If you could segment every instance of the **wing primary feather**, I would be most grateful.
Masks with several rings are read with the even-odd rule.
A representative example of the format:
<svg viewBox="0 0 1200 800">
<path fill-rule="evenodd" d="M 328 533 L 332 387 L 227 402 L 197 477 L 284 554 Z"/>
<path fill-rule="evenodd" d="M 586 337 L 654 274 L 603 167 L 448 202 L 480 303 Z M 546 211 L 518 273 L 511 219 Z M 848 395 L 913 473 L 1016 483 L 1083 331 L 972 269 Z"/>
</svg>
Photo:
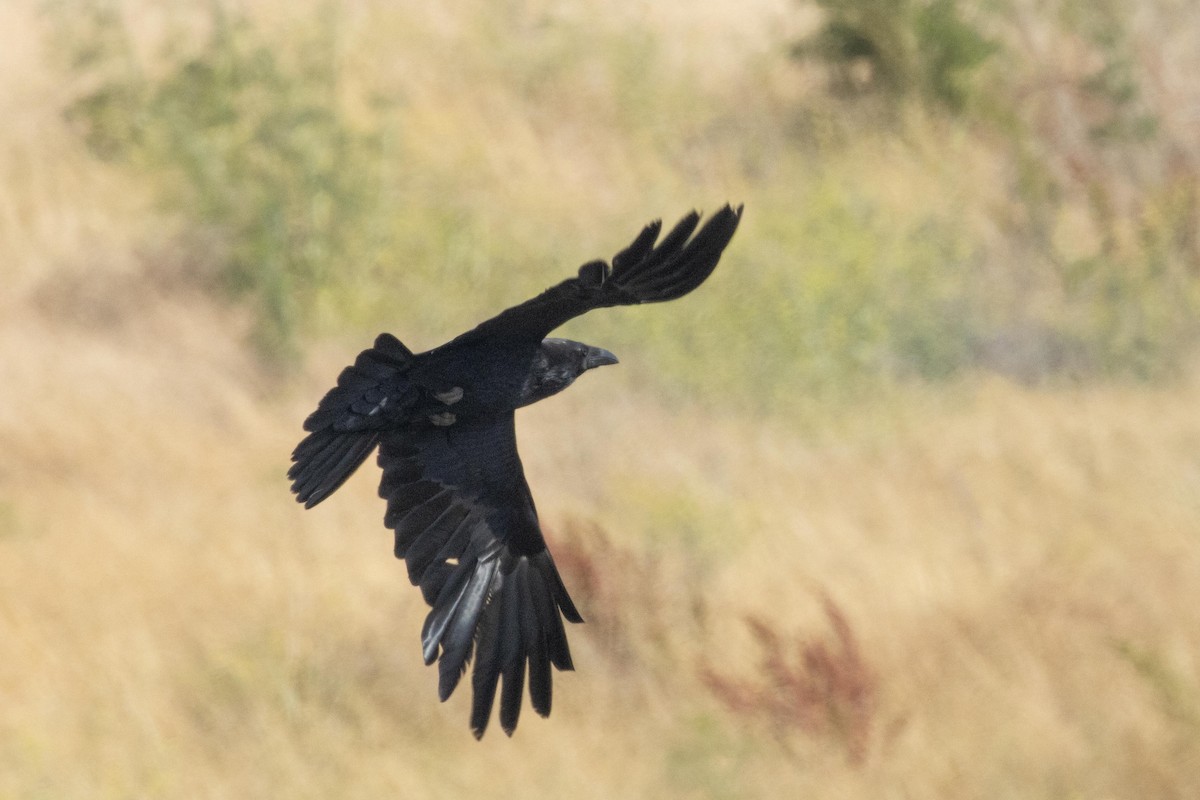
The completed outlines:
<svg viewBox="0 0 1200 800">
<path fill-rule="evenodd" d="M 693 210 L 683 217 L 675 226 L 648 255 L 641 265 L 648 269 L 652 269 L 654 265 L 670 258 L 683 248 L 699 223 L 701 216 L 698 211 Z"/>
<path fill-rule="evenodd" d="M 537 607 L 545 636 L 544 645 L 551 661 L 558 670 L 570 671 L 574 669 L 565 629 L 559 612 L 563 602 L 560 596 L 565 596 L 565 588 L 559 594 L 560 580 L 548 553 L 538 554 L 535 565 L 538 578 L 534 587 L 538 602 Z M 565 601 L 573 609 L 568 596 Z"/>
<path fill-rule="evenodd" d="M 304 437 L 294 449 L 290 457 L 293 462 L 306 462 L 328 445 L 330 438 L 336 435 L 332 431 L 324 430 L 316 433 L 310 433 Z M 289 471 L 289 476 L 300 467 L 299 463 L 294 463 Z"/>
<path fill-rule="evenodd" d="M 345 435 L 328 432 L 312 434 L 306 440 L 312 439 L 313 443 L 302 450 L 298 446 L 293 458 L 297 459 L 288 472 L 288 477 L 293 480 L 292 490 L 297 496 L 298 501 L 304 503 L 306 508 L 311 508 L 331 494 L 347 480 L 367 458 L 378 443 L 379 437 L 375 433 Z"/>
<path fill-rule="evenodd" d="M 520 620 L 521 596 L 520 588 L 521 572 L 527 567 L 522 560 L 514 570 L 503 578 L 500 594 L 502 628 L 505 633 L 501 640 L 501 667 L 507 670 L 519 660 L 524 660 L 524 650 Z"/>
<path fill-rule="evenodd" d="M 503 682 L 501 692 L 500 723 L 506 734 L 511 736 L 519 718 L 524 691 L 525 651 L 521 621 L 522 594 L 520 588 L 523 571 L 527 569 L 527 563 L 522 559 L 505 579 L 501 594 L 504 637 L 501 643 L 501 668 Z"/>
<path fill-rule="evenodd" d="M 453 568 L 449 578 L 439 593 L 427 618 L 422 633 L 423 656 L 426 664 L 432 664 L 437 658 L 438 648 L 447 627 L 451 621 L 457 608 L 468 588 L 468 580 L 474 568 L 474 559 L 470 559 L 467 563 L 461 563 Z"/>
<path fill-rule="evenodd" d="M 504 635 L 501 596 L 502 587 L 493 591 L 480 619 L 476 648 L 475 663 L 472 676 L 472 709 L 470 727 L 476 739 L 482 738 L 490 718 L 501 673 L 501 645 Z"/>
<path fill-rule="evenodd" d="M 683 217 L 658 245 L 648 252 L 639 262 L 633 263 L 617 277 L 623 285 L 637 281 L 640 276 L 654 271 L 658 266 L 672 257 L 682 249 L 699 222 L 700 216 L 698 212 L 693 211 Z"/>
<path fill-rule="evenodd" d="M 511 737 L 519 720 L 524 691 L 525 666 L 526 662 L 523 658 L 515 662 L 511 669 L 503 670 L 502 677 L 500 722 L 502 728 L 507 735 Z"/>
<path fill-rule="evenodd" d="M 419 585 L 423 598 L 428 605 L 433 606 L 447 583 L 456 570 L 456 566 L 448 563 L 435 561 L 426 568 Z"/>
<path fill-rule="evenodd" d="M 338 488 L 360 467 L 378 443 L 378 434 L 350 436 L 351 441 L 336 462 L 327 468 L 324 478 L 311 492 L 305 503 L 305 508 L 311 508 L 334 492 Z"/>
<path fill-rule="evenodd" d="M 646 226 L 630 245 L 612 258 L 612 267 L 615 272 L 619 272 L 642 261 L 651 251 L 660 233 L 662 225 L 662 220 L 654 220 Z"/>
<path fill-rule="evenodd" d="M 550 665 L 546 641 L 546 626 L 548 622 L 548 612 L 557 616 L 557 610 L 549 606 L 549 595 L 541 593 L 544 587 L 536 570 L 526 571 L 521 587 L 522 599 L 522 633 L 529 665 L 529 688 L 532 705 L 537 713 L 544 717 L 549 714 L 551 701 L 551 684 Z"/>
<path fill-rule="evenodd" d="M 309 435 L 302 444 L 308 443 L 302 451 L 299 445 L 293 453 L 293 463 L 288 474 L 296 483 L 311 484 L 320 476 L 324 474 L 327 465 L 336 461 L 344 451 L 346 445 L 353 439 L 353 435 L 347 436 L 327 429 Z"/>
<path fill-rule="evenodd" d="M 551 663 L 544 643 L 539 643 L 529 655 L 529 692 L 532 706 L 537 714 L 543 717 L 548 717 L 552 707 L 553 685 L 551 670 Z"/>
<path fill-rule="evenodd" d="M 740 220 L 740 212 L 725 206 L 707 222 L 683 250 L 664 260 L 656 260 L 658 251 L 635 271 L 622 278 L 621 286 L 637 298 L 639 302 L 662 302 L 683 296 L 702 284 L 715 269 L 726 246 L 735 232 Z"/>
<path fill-rule="evenodd" d="M 575 606 L 548 551 L 534 555 L 531 560 L 534 566 L 542 572 L 551 588 L 551 592 L 557 605 L 567 620 L 572 623 L 578 624 L 584 621 Z"/>
<path fill-rule="evenodd" d="M 719 257 L 725 241 L 722 228 L 713 225 L 720 218 L 714 217 L 685 248 L 668 259 L 662 261 L 656 270 L 646 272 L 631 283 L 643 290 L 653 292 L 677 285 L 692 282 L 697 285 L 707 278 Z"/>
<path fill-rule="evenodd" d="M 442 653 L 439 665 L 439 696 L 443 701 L 449 697 L 459 683 L 471 654 L 480 615 L 492 589 L 499 562 L 494 559 L 486 562 L 477 562 L 471 570 L 471 575 L 466 589 L 442 637 Z"/>
</svg>

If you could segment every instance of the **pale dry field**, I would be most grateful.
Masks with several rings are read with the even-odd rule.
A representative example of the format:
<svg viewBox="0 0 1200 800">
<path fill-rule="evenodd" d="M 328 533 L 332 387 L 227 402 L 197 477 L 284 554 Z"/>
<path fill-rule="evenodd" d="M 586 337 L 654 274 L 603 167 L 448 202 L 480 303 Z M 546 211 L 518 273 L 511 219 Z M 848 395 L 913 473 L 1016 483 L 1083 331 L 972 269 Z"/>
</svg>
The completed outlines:
<svg viewBox="0 0 1200 800">
<path fill-rule="evenodd" d="M 144 192 L 112 167 L 89 160 L 59 118 L 65 87 L 44 66 L 32 2 L 0 7 L 0 115 L 8 120 L 0 138 L 0 485 L 0 798 L 280 798 L 434 797 L 1189 798 L 1200 796 L 1200 412 L 1200 369 L 1171 382 L 1031 388 L 985 373 L 935 385 L 913 383 L 843 406 L 768 415 L 642 386 L 636 349 L 620 351 L 623 363 L 518 416 L 523 461 L 554 550 L 587 624 L 570 630 L 577 673 L 558 676 L 551 719 L 526 711 L 512 740 L 493 727 L 479 744 L 468 733 L 466 691 L 439 705 L 433 671 L 422 666 L 417 635 L 426 609 L 392 552 L 371 464 L 319 508 L 306 512 L 291 500 L 284 475 L 305 414 L 362 341 L 348 335 L 313 343 L 308 363 L 290 380 L 268 377 L 242 343 L 250 321 L 180 278 L 176 265 L 146 264 L 158 221 Z M 689 200 L 676 166 L 648 172 L 621 145 L 597 146 L 595 130 L 565 128 L 547 142 L 500 98 L 489 115 L 445 89 L 476 90 L 469 70 L 414 80 L 410 107 L 433 162 L 452 153 L 438 141 L 513 112 L 499 141 L 455 157 L 511 181 L 514 203 L 529 214 L 561 204 L 629 225 Z M 671 58 L 683 62 L 709 47 L 718 84 L 735 58 L 783 13 L 779 3 L 755 3 L 755 16 L 712 1 L 695 13 L 636 6 L 658 29 L 681 28 Z M 932 194 L 948 180 L 881 154 L 865 162 L 900 209 L 915 186 Z M 767 235 L 776 188 L 757 197 L 716 281 L 738 267 L 737 244 Z M 399 299 L 393 333 L 434 345 L 474 308 L 450 308 L 444 329 L 407 332 Z M 459 23 L 429 7 L 421 24 L 455 42 Z M 703 178 L 704 193 L 754 192 L 739 177 Z M 951 143 L 957 168 L 985 177 L 993 166 Z M 754 625 L 781 641 L 773 661 Z M 638 183 L 653 187 L 623 205 Z"/>
<path fill-rule="evenodd" d="M 0 328 L 0 438 L 5 456 L 0 474 L 0 690 L 3 694 L 0 794 L 10 797 L 359 797 L 383 792 L 404 796 L 779 796 L 783 791 L 821 797 L 1188 797 L 1200 785 L 1199 614 L 1200 388 L 1032 390 L 985 378 L 936 394 L 914 390 L 823 435 L 799 434 L 780 424 L 675 412 L 615 381 L 589 380 L 519 420 L 529 476 L 589 624 L 572 630 L 578 673 L 560 678 L 552 719 L 526 718 L 511 741 L 494 730 L 478 745 L 467 733 L 465 697 L 439 705 L 416 643 L 424 606 L 392 557 L 370 468 L 320 509 L 306 513 L 290 500 L 283 475 L 300 420 L 339 358 L 325 351 L 303 387 L 273 395 L 225 335 L 237 321 L 192 299 L 136 292 L 127 321 L 68 319 L 33 308 L 7 317 Z M 865 754 L 856 764 L 834 729 L 791 729 L 726 710 L 699 679 L 703 667 L 750 679 L 761 671 L 743 617 L 764 617 L 784 636 L 827 637 L 821 593 L 842 607 L 873 679 Z M 594 553 L 590 574 L 580 569 L 579 552 Z"/>
</svg>

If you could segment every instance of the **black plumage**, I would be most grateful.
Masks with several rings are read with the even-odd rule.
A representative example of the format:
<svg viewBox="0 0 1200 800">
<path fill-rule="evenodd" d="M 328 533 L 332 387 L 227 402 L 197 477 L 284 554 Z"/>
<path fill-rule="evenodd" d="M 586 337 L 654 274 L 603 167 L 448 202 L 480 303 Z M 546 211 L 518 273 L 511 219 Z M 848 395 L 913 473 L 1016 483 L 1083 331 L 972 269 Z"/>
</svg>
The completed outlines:
<svg viewBox="0 0 1200 800">
<path fill-rule="evenodd" d="M 661 222 L 650 223 L 610 264 L 596 260 L 583 265 L 576 275 L 433 350 L 416 355 L 391 334 L 381 334 L 341 375 L 303 425 L 308 434 L 294 450 L 288 475 L 298 501 L 310 508 L 328 497 L 378 448 L 382 478 L 378 494 L 387 501 L 384 522 L 395 534 L 395 555 L 406 561 L 409 577 L 431 607 L 421 634 L 425 663 L 439 662 L 439 698 L 449 698 L 473 657 L 471 730 L 482 737 L 499 691 L 501 726 L 510 736 L 517 723 L 527 678 L 533 710 L 544 717 L 551 712 L 553 671 L 573 668 L 563 621 L 582 622 L 547 549 L 517 450 L 513 411 L 561 391 L 586 370 L 617 362 L 608 350 L 546 336 L 565 321 L 596 308 L 667 301 L 691 292 L 711 274 L 740 223 L 741 209 L 725 206 L 700 227 L 700 214 L 691 212 L 660 240 Z"/>
</svg>

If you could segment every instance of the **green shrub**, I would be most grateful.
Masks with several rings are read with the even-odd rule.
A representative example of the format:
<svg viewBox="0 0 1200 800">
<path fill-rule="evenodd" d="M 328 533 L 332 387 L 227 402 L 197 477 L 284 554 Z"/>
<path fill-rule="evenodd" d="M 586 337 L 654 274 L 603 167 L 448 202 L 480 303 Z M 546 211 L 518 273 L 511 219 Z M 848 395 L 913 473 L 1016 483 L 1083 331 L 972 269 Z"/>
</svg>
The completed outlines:
<svg viewBox="0 0 1200 800">
<path fill-rule="evenodd" d="M 830 71 L 834 90 L 842 95 L 877 92 L 894 101 L 912 96 L 954 112 L 963 111 L 972 93 L 972 83 L 980 67 L 996 52 L 999 46 L 961 15 L 958 0 L 815 0 L 826 16 L 819 30 L 793 45 L 793 57 L 823 63 Z"/>
<path fill-rule="evenodd" d="M 891 217 L 834 169 L 819 177 L 792 203 L 764 201 L 761 207 L 748 207 L 743 226 L 714 277 L 686 300 L 649 310 L 632 309 L 588 316 L 576 324 L 581 336 L 610 344 L 617 353 L 634 348 L 642 354 L 628 368 L 640 383 L 653 381 L 686 395 L 708 397 L 718 404 L 796 416 L 802 406 L 844 402 L 866 396 L 890 382 L 917 379 L 939 380 L 956 375 L 974 364 L 974 343 L 987 335 L 989 318 L 976 312 L 985 299 L 978 278 L 978 253 L 959 225 L 931 214 L 911 220 Z"/>
<path fill-rule="evenodd" d="M 166 209 L 183 216 L 188 227 L 206 247 L 219 249 L 218 283 L 234 297 L 250 297 L 256 309 L 255 340 L 262 353 L 278 361 L 290 353 L 297 327 L 308 317 L 322 288 L 335 280 L 352 280 L 354 266 L 370 260 L 380 232 L 373 229 L 380 188 L 381 133 L 378 125 L 356 126 L 341 108 L 338 65 L 333 48 L 337 16 L 328 12 L 320 25 L 312 25 L 281 54 L 246 20 L 214 3 L 207 36 L 189 57 L 169 59 L 165 75 L 148 78 L 123 47 L 121 20 L 102 6 L 94 6 L 72 63 L 75 69 L 101 76 L 98 87 L 78 99 L 66 112 L 97 156 L 136 167 L 153 182 Z"/>
<path fill-rule="evenodd" d="M 562 277 L 584 260 L 616 250 L 647 214 L 678 214 L 677 202 L 747 201 L 747 221 L 711 282 L 684 302 L 587 316 L 563 333 L 643 355 L 627 372 L 656 390 L 710 396 L 716 404 L 790 412 L 798 401 L 837 404 L 904 380 L 943 381 L 979 368 L 1039 381 L 1060 375 L 1153 378 L 1178 371 L 1200 335 L 1196 174 L 1164 160 L 1187 143 L 1171 140 L 1143 91 L 1146 72 L 1129 40 L 1130 13 L 1120 2 L 1065 0 L 1034 20 L 1050 42 L 1067 38 L 1093 50 L 1086 74 L 1060 75 L 1019 44 L 1016 13 L 1004 0 L 975 8 L 950 0 L 819 0 L 825 24 L 794 53 L 830 70 L 835 98 L 785 92 L 794 74 L 755 56 L 707 83 L 653 31 L 569 14 L 518 14 L 477 2 L 443 34 L 403 8 L 372 11 L 370 36 L 359 30 L 339 43 L 345 13 L 332 4 L 303 7 L 282 30 L 265 29 L 215 3 L 197 19 L 176 8 L 174 47 L 149 66 L 136 56 L 121 16 L 108 3 L 64 3 L 57 9 L 62 53 L 85 91 L 67 111 L 92 151 L 149 184 L 213 272 L 216 286 L 253 308 L 258 346 L 278 364 L 287 362 L 298 333 L 389 328 L 416 347 L 438 343 Z M 338 50 L 352 40 L 362 68 L 349 76 Z M 381 64 L 383 48 L 402 48 L 404 62 Z M 994 185 L 961 186 L 961 173 L 987 177 Z M 391 100 L 377 103 L 356 88 L 368 83 Z M 805 122 L 827 127 L 805 139 Z"/>
</svg>

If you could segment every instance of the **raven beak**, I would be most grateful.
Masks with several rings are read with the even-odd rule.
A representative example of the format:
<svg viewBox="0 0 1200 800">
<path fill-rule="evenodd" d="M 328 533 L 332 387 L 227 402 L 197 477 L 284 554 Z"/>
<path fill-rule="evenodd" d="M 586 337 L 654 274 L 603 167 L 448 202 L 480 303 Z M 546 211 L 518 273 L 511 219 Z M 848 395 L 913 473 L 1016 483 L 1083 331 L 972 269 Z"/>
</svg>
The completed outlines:
<svg viewBox="0 0 1200 800">
<path fill-rule="evenodd" d="M 582 364 L 585 371 L 597 367 L 607 365 L 611 365 L 619 363 L 617 357 L 611 352 L 601 348 L 593 347 L 589 347 Z"/>
</svg>

